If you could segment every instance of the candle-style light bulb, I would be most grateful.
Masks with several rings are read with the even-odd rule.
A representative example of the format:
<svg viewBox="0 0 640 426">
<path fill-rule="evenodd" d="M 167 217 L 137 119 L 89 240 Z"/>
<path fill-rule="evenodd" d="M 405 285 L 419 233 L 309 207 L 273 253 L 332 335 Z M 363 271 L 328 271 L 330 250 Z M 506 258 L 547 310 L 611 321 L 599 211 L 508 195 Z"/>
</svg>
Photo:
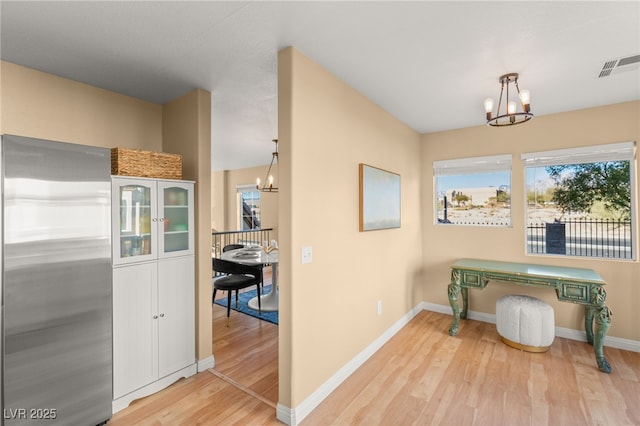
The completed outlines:
<svg viewBox="0 0 640 426">
<path fill-rule="evenodd" d="M 494 100 L 491 98 L 486 98 L 484 102 L 485 111 L 488 113 L 492 112 L 492 111 L 494 104 Z"/>
<path fill-rule="evenodd" d="M 525 112 L 529 112 L 530 110 L 530 94 L 529 90 L 525 89 L 524 89 L 520 91 L 519 95 L 522 105 L 523 103 L 523 108 Z"/>
<path fill-rule="evenodd" d="M 256 181 L 256 185 L 257 189 L 259 189 L 260 183 L 261 182 L 260 178 L 257 178 Z"/>
<path fill-rule="evenodd" d="M 486 113 L 486 118 L 487 120 L 491 120 L 492 116 L 492 111 L 494 104 L 494 102 L 492 98 L 486 98 L 484 102 L 484 105 Z"/>
<path fill-rule="evenodd" d="M 512 101 L 510 101 L 508 102 L 507 111 L 509 115 L 511 115 L 516 113 L 516 102 Z"/>
</svg>

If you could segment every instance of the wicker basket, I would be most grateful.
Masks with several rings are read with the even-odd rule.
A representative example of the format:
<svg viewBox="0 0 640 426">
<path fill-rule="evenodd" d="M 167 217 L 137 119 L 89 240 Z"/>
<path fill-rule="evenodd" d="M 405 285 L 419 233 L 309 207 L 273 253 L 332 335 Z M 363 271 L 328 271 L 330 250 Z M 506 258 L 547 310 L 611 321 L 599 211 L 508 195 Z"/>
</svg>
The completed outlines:
<svg viewBox="0 0 640 426">
<path fill-rule="evenodd" d="M 182 156 L 177 154 L 171 154 L 148 151 L 136 149 L 122 148 L 112 148 L 111 153 L 111 174 L 116 175 L 146 177 L 172 179 L 182 179 Z"/>
</svg>

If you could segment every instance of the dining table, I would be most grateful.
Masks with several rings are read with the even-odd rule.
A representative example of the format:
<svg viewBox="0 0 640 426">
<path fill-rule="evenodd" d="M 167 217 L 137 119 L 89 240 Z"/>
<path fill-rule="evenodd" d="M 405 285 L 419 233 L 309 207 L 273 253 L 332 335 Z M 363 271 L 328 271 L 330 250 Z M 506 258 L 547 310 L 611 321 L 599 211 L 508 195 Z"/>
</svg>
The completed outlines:
<svg viewBox="0 0 640 426">
<path fill-rule="evenodd" d="M 249 300 L 248 307 L 255 310 L 259 310 L 258 301 L 258 297 L 260 297 L 260 307 L 262 311 L 278 311 L 278 285 L 277 281 L 278 273 L 277 267 L 278 263 L 278 248 L 268 248 L 256 245 L 228 251 L 221 254 L 222 259 L 242 264 L 256 266 L 272 265 L 272 284 L 269 293 L 263 295 L 259 295 Z"/>
</svg>

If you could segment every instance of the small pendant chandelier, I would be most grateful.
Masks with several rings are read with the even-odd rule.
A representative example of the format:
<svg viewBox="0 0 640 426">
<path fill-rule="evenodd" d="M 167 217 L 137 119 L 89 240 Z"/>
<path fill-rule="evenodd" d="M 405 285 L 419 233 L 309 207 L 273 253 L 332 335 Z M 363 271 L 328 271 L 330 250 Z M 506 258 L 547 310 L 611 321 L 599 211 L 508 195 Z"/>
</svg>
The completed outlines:
<svg viewBox="0 0 640 426">
<path fill-rule="evenodd" d="M 528 90 L 520 90 L 518 84 L 518 73 L 509 73 L 498 77 L 501 84 L 501 88 L 496 117 L 493 116 L 493 110 L 494 102 L 492 98 L 487 98 L 484 103 L 486 114 L 487 125 L 495 127 L 509 126 L 523 123 L 532 119 L 533 115 L 530 111 L 530 94 Z M 513 82 L 520 101 L 521 109 L 520 113 L 517 109 L 517 102 L 510 100 L 509 86 Z M 506 87 L 506 94 L 503 113 L 501 115 L 501 108 L 503 105 L 503 95 Z"/>
<path fill-rule="evenodd" d="M 261 182 L 260 178 L 257 178 L 256 183 L 256 188 L 262 192 L 278 192 L 278 187 L 274 185 L 274 179 L 271 173 L 274 162 L 277 170 L 278 166 L 278 139 L 272 139 L 275 144 L 275 150 L 272 154 L 271 162 L 265 176 L 264 181 L 261 187 Z"/>
</svg>

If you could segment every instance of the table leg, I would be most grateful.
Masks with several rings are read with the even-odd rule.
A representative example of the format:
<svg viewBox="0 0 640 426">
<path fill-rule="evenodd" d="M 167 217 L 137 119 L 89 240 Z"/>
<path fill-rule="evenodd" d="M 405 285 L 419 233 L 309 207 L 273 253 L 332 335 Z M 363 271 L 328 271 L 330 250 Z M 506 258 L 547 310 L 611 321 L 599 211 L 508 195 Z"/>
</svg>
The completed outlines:
<svg viewBox="0 0 640 426">
<path fill-rule="evenodd" d="M 260 296 L 261 310 L 267 312 L 278 311 L 279 304 L 278 285 L 277 279 L 278 275 L 277 267 L 277 263 L 271 263 L 272 271 L 272 283 L 271 290 L 268 294 Z M 249 300 L 248 307 L 255 310 L 258 310 L 258 296 L 257 296 Z"/>
<path fill-rule="evenodd" d="M 465 287 L 461 287 L 462 302 L 463 302 L 462 310 L 460 315 L 461 319 L 467 319 L 468 307 L 468 288 Z"/>
<path fill-rule="evenodd" d="M 453 311 L 453 323 L 449 330 L 449 334 L 452 336 L 456 336 L 458 334 L 458 330 L 460 318 L 460 311 L 459 307 L 458 298 L 461 288 L 459 281 L 459 273 L 456 271 L 452 271 L 451 282 L 448 286 L 448 295 L 449 301 Z M 463 294 L 463 302 L 465 298 L 466 300 L 464 292 Z"/>
<path fill-rule="evenodd" d="M 606 291 L 602 286 L 594 286 L 592 289 L 592 295 L 591 305 L 585 307 L 585 327 L 588 343 L 593 344 L 597 364 L 600 371 L 607 373 L 611 373 L 611 368 L 604 355 L 603 348 L 604 340 L 607 332 L 610 326 L 612 314 L 610 309 L 605 305 Z M 594 338 L 593 325 L 594 316 L 595 316 L 596 332 Z"/>
<path fill-rule="evenodd" d="M 611 310 L 605 306 L 600 308 L 595 320 L 597 327 L 597 331 L 595 335 L 594 346 L 594 351 L 597 363 L 600 370 L 606 373 L 611 373 L 611 368 L 604 355 L 603 350 L 603 345 L 606 334 L 610 326 L 611 318 Z"/>
<path fill-rule="evenodd" d="M 594 308 L 589 305 L 585 305 L 585 327 L 586 337 L 587 343 L 593 345 L 594 341 L 593 327 L 594 313 Z"/>
</svg>

